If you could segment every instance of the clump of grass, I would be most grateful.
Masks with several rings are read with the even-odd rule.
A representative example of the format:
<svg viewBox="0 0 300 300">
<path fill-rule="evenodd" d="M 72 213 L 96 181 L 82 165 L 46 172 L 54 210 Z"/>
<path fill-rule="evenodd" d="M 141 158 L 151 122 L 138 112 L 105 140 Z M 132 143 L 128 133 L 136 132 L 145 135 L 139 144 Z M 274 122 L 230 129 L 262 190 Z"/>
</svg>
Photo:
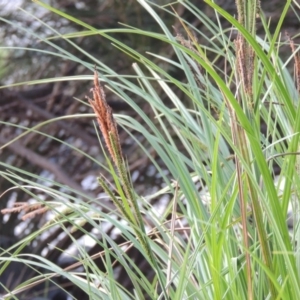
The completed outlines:
<svg viewBox="0 0 300 300">
<path fill-rule="evenodd" d="M 105 93 L 99 82 L 97 71 L 95 69 L 94 78 L 93 99 L 88 98 L 89 101 L 96 115 L 98 123 L 105 141 L 106 146 L 109 152 L 111 158 L 118 172 L 120 182 L 121 182 L 120 198 L 118 198 L 111 192 L 110 188 L 106 182 L 104 177 L 99 177 L 98 180 L 104 191 L 108 194 L 115 205 L 119 210 L 121 214 L 132 226 L 137 237 L 138 237 L 139 241 L 143 247 L 147 257 L 156 268 L 154 269 L 158 270 L 158 268 L 155 257 L 154 257 L 147 238 L 143 219 L 133 188 L 130 183 L 129 177 L 125 160 L 122 151 L 116 123 L 112 113 L 112 110 L 107 103 Z M 161 280 L 160 275 L 158 271 L 158 276 Z M 161 285 L 162 289 L 164 289 L 164 285 Z"/>
<path fill-rule="evenodd" d="M 153 8 L 153 3 L 141 0 L 140 3 L 159 24 L 163 34 L 133 28 L 106 30 L 99 30 L 37 1 L 42 6 L 84 27 L 85 31 L 56 36 L 72 43 L 71 38 L 79 36 L 100 35 L 112 41 L 116 47 L 136 60 L 133 67 L 137 81 L 119 75 L 95 58 L 90 57 L 100 69 L 111 90 L 130 105 L 140 117 L 139 121 L 129 116 L 114 116 L 107 102 L 103 88 L 95 70 L 94 75 L 93 99 L 88 98 L 97 118 L 110 158 L 106 160 L 111 174 L 111 181 L 101 176 L 98 181 L 118 210 L 105 213 L 88 203 L 81 202 L 77 205 L 70 203 L 73 213 L 56 219 L 56 224 L 63 227 L 67 221 L 80 230 L 84 230 L 78 221 L 83 220 L 103 234 L 102 240 L 96 238 L 87 232 L 103 250 L 101 257 L 105 263 L 105 270 L 99 270 L 92 257 L 77 243 L 81 255 L 79 264 L 87 266 L 79 281 L 76 273 L 67 268 L 63 270 L 54 270 L 94 296 L 118 299 L 144 299 L 146 294 L 151 299 L 292 299 L 300 299 L 298 226 L 294 226 L 291 238 L 286 223 L 287 208 L 293 195 L 298 199 L 299 175 L 295 167 L 299 145 L 300 107 L 297 103 L 299 96 L 299 58 L 291 38 L 290 43 L 295 61 L 296 85 L 278 54 L 280 28 L 292 1 L 287 1 L 274 34 L 270 33 L 258 1 L 237 1 L 238 20 L 212 2 L 206 1 L 213 9 L 218 22 L 220 15 L 230 22 L 237 34 L 234 43 L 221 26 L 217 26 L 189 1 L 182 2 L 183 6 L 197 17 L 211 31 L 212 36 L 207 45 L 201 45 L 195 36 L 204 33 L 175 14 L 174 10 L 167 6 Z M 116 123 L 127 131 L 139 133 L 145 137 L 158 157 L 164 162 L 163 167 L 151 156 L 150 151 L 139 145 L 163 179 L 165 186 L 151 195 L 137 195 L 131 183 L 127 164 L 123 153 Z M 172 50 L 173 58 L 155 53 L 141 54 L 110 36 L 112 32 L 148 36 L 167 43 Z M 128 254 L 130 246 L 136 247 L 149 262 L 156 273 L 156 277 L 147 278 Z M 188 40 L 181 34 L 174 35 L 156 12 L 157 8 L 164 9 L 175 16 L 186 33 Z M 108 236 L 104 234 L 99 220 L 113 224 L 130 245 L 125 251 L 124 244 L 117 244 Z M 133 286 L 132 290 L 126 290 L 115 281 L 115 267 L 117 263 L 123 267 Z M 163 214 L 159 215 L 150 203 L 152 199 L 170 194 L 172 197 Z M 134 97 L 140 98 L 148 104 L 156 119 L 152 119 L 134 102 Z M 178 69 L 183 79 L 179 80 L 155 63 L 153 59 L 158 59 L 173 70 Z M 265 40 L 256 37 L 256 21 L 259 15 L 265 30 Z M 273 159 L 281 168 L 278 184 L 272 176 Z M 216 64 L 217 59 L 225 60 L 226 70 L 220 70 Z M 267 131 L 265 135 L 260 132 L 262 119 L 267 125 Z M 145 222 L 153 227 L 151 233 L 146 233 Z M 92 69 L 92 64 L 84 64 L 87 68 Z M 94 281 L 101 282 L 100 286 L 95 286 Z M 12 180 L 13 175 L 4 174 Z M 114 184 L 116 193 L 111 190 Z M 249 220 L 250 213 L 254 218 Z"/>
</svg>

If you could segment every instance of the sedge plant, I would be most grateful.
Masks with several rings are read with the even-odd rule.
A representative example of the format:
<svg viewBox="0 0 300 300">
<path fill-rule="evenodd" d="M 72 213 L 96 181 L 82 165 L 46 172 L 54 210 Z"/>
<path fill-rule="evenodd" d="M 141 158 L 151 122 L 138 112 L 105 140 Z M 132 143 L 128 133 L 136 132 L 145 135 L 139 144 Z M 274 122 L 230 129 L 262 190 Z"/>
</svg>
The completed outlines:
<svg viewBox="0 0 300 300">
<path fill-rule="evenodd" d="M 95 162 L 110 174 L 110 179 L 100 175 L 99 183 L 114 205 L 108 211 L 96 206 L 97 201 L 91 196 L 79 197 L 63 196 L 70 201 L 60 202 L 61 192 L 44 186 L 45 193 L 52 196 L 53 201 L 46 202 L 35 196 L 39 210 L 44 206 L 55 213 L 55 218 L 41 229 L 9 249 L 1 257 L 3 271 L 10 261 L 22 260 L 32 267 L 41 264 L 50 272 L 38 278 L 51 279 L 59 274 L 90 295 L 91 299 L 294 299 L 300 298 L 299 277 L 299 229 L 297 215 L 299 177 L 298 158 L 300 118 L 299 107 L 299 62 L 298 47 L 290 36 L 286 40 L 292 50 L 286 63 L 280 58 L 280 49 L 285 46 L 280 35 L 289 8 L 294 7 L 296 18 L 298 8 L 290 0 L 286 2 L 273 33 L 258 1 L 236 1 L 237 18 L 209 0 L 204 1 L 213 11 L 215 22 L 208 17 L 191 1 L 177 1 L 185 9 L 205 26 L 205 33 L 180 16 L 174 7 L 175 3 L 161 5 L 145 0 L 136 1 L 159 24 L 160 32 L 148 31 L 124 25 L 120 28 L 100 30 L 40 1 L 33 1 L 52 12 L 82 27 L 82 31 L 63 34 L 53 31 L 52 39 L 40 39 L 54 47 L 52 40 L 63 39 L 91 60 L 92 64 L 69 55 L 62 49 L 58 49 L 64 56 L 92 70 L 94 63 L 100 71 L 101 82 L 135 111 L 139 119 L 123 114 L 113 114 L 96 71 L 94 77 L 93 97 L 89 102 L 95 113 L 110 158 L 103 163 Z M 23 244 L 56 226 L 62 228 L 78 248 L 77 262 L 62 270 L 37 254 L 34 262 L 25 259 L 20 252 Z M 118 133 L 119 125 L 140 148 L 163 181 L 163 186 L 149 194 L 139 194 L 131 181 L 130 165 L 122 151 L 122 142 Z M 93 36 L 100 36 L 112 42 L 116 49 L 126 54 L 133 60 L 132 69 L 135 76 L 121 76 L 99 59 L 91 56 L 71 40 L 78 37 L 89 39 Z M 164 43 L 170 48 L 168 53 L 141 53 L 117 39 L 114 34 L 138 35 Z M 26 174 L 21 170 L 5 165 L 12 172 L 4 171 L 0 174 L 33 196 L 32 187 L 41 188 L 35 181 L 35 174 Z M 103 250 L 96 256 L 91 256 L 67 229 L 68 224 L 72 224 L 72 232 L 79 230 L 94 240 Z M 129 253 L 134 246 L 155 271 L 155 276 L 146 276 Z M 109 223 L 119 230 L 125 241 L 119 244 L 100 227 L 103 222 Z M 116 281 L 116 263 L 123 267 L 132 285 L 128 290 Z M 159 14 L 160 10 L 172 16 L 176 22 L 175 34 Z M 290 203 L 294 208 L 294 227 L 289 232 L 286 220 Z M 169 196 L 162 214 L 152 200 Z M 101 232 L 101 240 L 83 227 L 84 222 Z M 26 287 L 25 283 L 12 291 L 6 291 L 5 300 Z M 288 70 L 288 62 L 294 60 L 296 81 Z M 100 269 L 94 261 L 100 256 L 106 269 Z M 231 24 L 231 28 L 222 28 L 221 16 Z M 256 27 L 260 23 L 265 35 L 257 35 Z M 275 163 L 281 168 L 275 179 L 273 170 Z M 146 113 L 139 103 L 147 103 L 150 112 Z M 142 135 L 147 146 L 139 141 L 137 135 Z M 84 267 L 80 274 L 74 270 L 79 265 Z M 28 128 L 23 134 L 34 130 L 42 134 L 37 128 Z M 181 77 L 172 75 L 175 69 Z M 224 61 L 223 69 L 217 64 Z M 266 131 L 260 132 L 265 123 Z"/>
</svg>

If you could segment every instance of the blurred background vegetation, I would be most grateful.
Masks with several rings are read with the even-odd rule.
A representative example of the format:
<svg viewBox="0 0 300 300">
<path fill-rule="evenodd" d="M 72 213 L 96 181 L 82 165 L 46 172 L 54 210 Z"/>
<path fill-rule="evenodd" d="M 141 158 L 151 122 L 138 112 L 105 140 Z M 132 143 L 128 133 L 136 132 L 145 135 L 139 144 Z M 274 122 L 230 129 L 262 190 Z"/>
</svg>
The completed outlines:
<svg viewBox="0 0 300 300">
<path fill-rule="evenodd" d="M 109 40 L 97 35 L 71 39 L 75 44 L 87 52 L 84 53 L 63 39 L 49 40 L 55 45 L 60 47 L 73 56 L 73 60 L 59 56 L 54 47 L 40 40 L 54 36 L 48 25 L 61 34 L 82 31 L 81 27 L 42 8 L 31 1 L 8 1 L 0 0 L 0 12 L 0 87 L 0 145 L 4 145 L 15 138 L 23 131 L 19 128 L 7 125 L 9 123 L 31 128 L 37 124 L 53 118 L 81 113 L 93 113 L 85 98 L 92 86 L 91 71 L 83 66 L 80 62 L 94 63 L 90 57 L 95 57 L 114 70 L 117 74 L 127 76 L 133 75 L 132 68 L 133 59 L 117 49 Z M 34 174 L 54 180 L 79 192 L 97 197 L 102 191 L 96 182 L 96 176 L 100 173 L 99 166 L 83 155 L 56 140 L 32 131 L 31 133 L 0 150 L 0 161 Z M 48 1 L 50 5 L 99 29 L 110 29 L 123 27 L 120 23 L 158 33 L 160 29 L 151 16 L 143 10 L 137 1 L 87 0 L 85 1 Z M 81 117 L 62 120 L 44 125 L 41 130 L 47 134 L 74 146 L 98 160 L 104 160 L 101 151 L 92 118 Z M 125 131 L 120 128 L 120 134 L 123 150 L 126 157 L 136 191 L 143 191 L 144 195 L 161 187 L 161 182 L 149 160 Z M 5 249 L 45 223 L 45 214 L 23 222 L 18 214 L 0 215 L 0 247 Z M 60 228 L 35 241 L 24 250 L 43 255 L 63 267 L 71 263 L 60 256 L 62 252 L 55 249 L 69 249 L 73 241 Z M 151 52 L 175 58 L 171 46 L 145 36 L 119 33 L 111 35 L 141 53 Z M 173 2 L 173 7 L 179 15 L 205 34 L 196 37 L 202 46 L 209 42 L 211 34 L 193 14 L 175 1 L 155 0 L 156 5 L 166 5 Z M 29 202 L 32 197 L 20 189 L 9 190 L 14 184 L 0 176 L 0 193 L 6 192 L 0 198 L 0 209 L 10 206 L 14 201 Z M 266 17 L 270 22 L 271 31 L 275 27 L 285 2 L 280 0 L 263 0 L 261 4 Z M 10 282 L 11 288 L 17 284 L 17 280 L 11 281 L 12 276 L 18 275 L 20 282 L 29 276 L 24 265 L 12 264 L 1 278 L 3 284 Z M 106 88 L 108 104 L 113 108 L 114 113 L 134 116 L 134 111 Z M 179 32 L 184 32 L 179 21 L 166 11 L 157 10 L 161 17 L 169 28 L 174 28 L 174 36 Z M 293 37 L 298 31 L 299 22 L 291 9 L 284 23 L 284 29 Z M 70 293 L 81 299 L 88 299 L 87 295 L 68 283 L 63 279 L 58 279 Z M 129 254 L 138 266 L 147 274 L 147 265 L 136 250 L 132 249 Z M 216 21 L 214 13 L 203 1 L 193 0 L 194 5 L 198 6 L 212 21 Z M 220 0 L 215 2 L 232 14 L 236 13 L 234 0 Z M 166 71 L 179 80 L 185 80 L 179 71 L 165 64 Z M 143 144 L 154 158 L 156 154 L 143 136 L 136 136 L 139 142 Z M 51 78 L 64 78 L 64 80 L 51 82 L 27 85 L 27 82 Z M 121 270 L 118 281 L 129 290 L 131 283 Z M 65 299 L 65 295 L 54 291 L 48 293 L 47 297 L 54 300 Z M 89 255 L 101 251 L 98 245 L 90 245 Z M 148 105 L 135 98 L 136 103 L 146 111 Z M 76 239 L 83 239 L 83 233 L 78 231 L 72 236 Z M 154 199 L 158 205 L 165 205 L 167 199 Z M 87 80 L 76 80 L 77 75 L 87 75 Z M 290 56 L 290 52 L 281 47 L 282 55 Z M 113 239 L 121 243 L 123 238 L 114 234 Z M 113 230 L 112 224 L 107 230 L 108 234 L 112 234 Z M 87 224 L 85 230 L 92 230 L 91 224 Z M 154 63 L 162 63 L 152 57 Z M 104 267 L 99 259 L 99 268 Z M 163 167 L 163 162 L 158 159 L 159 164 Z M 219 67 L 223 69 L 222 60 Z M 0 165 L 3 171 L 6 166 Z M 211 58 L 216 59 L 212 53 Z M 100 171 L 105 174 L 105 170 Z"/>
</svg>

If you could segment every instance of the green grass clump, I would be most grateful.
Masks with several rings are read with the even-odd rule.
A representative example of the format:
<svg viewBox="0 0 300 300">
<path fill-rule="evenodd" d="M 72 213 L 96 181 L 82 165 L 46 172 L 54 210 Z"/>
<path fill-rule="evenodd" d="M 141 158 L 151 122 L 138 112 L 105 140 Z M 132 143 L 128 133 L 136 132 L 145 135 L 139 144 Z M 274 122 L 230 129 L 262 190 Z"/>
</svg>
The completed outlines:
<svg viewBox="0 0 300 300">
<path fill-rule="evenodd" d="M 64 39 L 93 62 L 77 61 L 87 68 L 99 70 L 100 81 L 135 111 L 139 119 L 123 114 L 113 116 L 95 70 L 93 98 L 90 102 L 95 112 L 109 154 L 100 166 L 108 170 L 111 178 L 99 177 L 99 183 L 115 205 L 107 211 L 94 204 L 98 201 L 85 195 L 71 196 L 58 190 L 38 185 L 35 176 L 1 163 L 7 170 L 0 174 L 37 199 L 38 206 L 31 208 L 31 215 L 51 210 L 56 216 L 42 228 L 8 250 L 11 256 L 0 254 L 0 275 L 11 261 L 23 261 L 34 267 L 42 267 L 50 272 L 40 276 L 39 280 L 51 279 L 57 275 L 63 276 L 89 294 L 92 299 L 300 299 L 297 208 L 299 180 L 299 146 L 300 108 L 298 104 L 300 87 L 300 57 L 291 37 L 285 39 L 291 50 L 290 60 L 295 64 L 295 81 L 278 54 L 281 46 L 281 28 L 287 12 L 292 5 L 291 1 L 286 2 L 275 31 L 271 33 L 258 0 L 236 1 L 238 16 L 234 17 L 211 1 L 204 1 L 215 13 L 217 22 L 213 22 L 190 1 L 182 1 L 181 5 L 202 23 L 211 37 L 204 46 L 196 39 L 204 33 L 178 15 L 171 5 L 158 6 L 149 1 L 139 0 L 140 4 L 160 26 L 161 32 L 147 31 L 127 26 L 114 29 L 98 29 L 39 1 L 34 2 L 50 11 L 81 26 L 84 30 L 66 34 L 54 33 L 52 38 L 43 41 L 50 44 L 57 39 Z M 73 237 L 73 241 L 78 249 L 77 264 L 62 269 L 37 254 L 33 262 L 19 254 L 24 246 L 47 230 L 60 226 L 72 237 L 65 224 L 72 224 L 72 232 L 82 231 L 104 250 L 96 256 L 101 258 L 105 269 L 100 269 L 84 247 Z M 149 195 L 135 191 L 116 125 L 129 132 L 164 181 L 164 187 Z M 91 56 L 71 41 L 79 36 L 87 39 L 92 35 L 98 35 L 112 42 L 114 46 L 134 60 L 132 67 L 135 76 L 121 76 L 98 59 Z M 141 53 L 115 38 L 113 34 L 138 35 L 156 40 L 168 45 L 171 53 Z M 135 247 L 149 265 L 149 273 L 144 274 L 127 251 Z M 115 280 L 116 263 L 125 269 L 133 288 L 127 289 Z M 118 229 L 124 241 L 120 245 L 100 227 L 106 221 Z M 158 10 L 171 14 L 181 27 L 175 35 L 160 16 Z M 170 200 L 162 214 L 157 214 L 157 209 L 150 200 L 168 195 Z M 293 228 L 289 233 L 286 221 L 289 204 L 294 204 L 295 219 Z M 45 202 L 36 197 L 29 185 L 43 190 L 54 200 Z M 8 299 L 26 286 L 31 286 L 36 279 L 32 279 L 6 294 L 3 298 Z M 134 137 L 139 134 L 144 136 L 155 153 L 156 157 Z M 101 233 L 102 239 L 97 238 L 82 226 L 87 223 Z M 265 31 L 264 37 L 256 35 L 256 22 L 261 23 Z M 135 99 L 147 104 L 152 114 L 145 112 Z M 280 173 L 275 181 L 273 171 L 275 162 L 280 168 Z M 231 29 L 222 28 L 221 17 L 231 24 Z M 39 132 L 39 125 L 22 133 Z M 58 49 L 68 59 L 77 60 L 73 56 Z M 73 271 L 79 265 L 83 265 L 83 271 Z M 21 211 L 19 206 L 5 212 Z M 266 132 L 261 132 L 262 125 L 266 125 Z M 172 75 L 175 69 L 180 78 Z M 46 81 L 38 79 L 35 84 Z"/>
</svg>

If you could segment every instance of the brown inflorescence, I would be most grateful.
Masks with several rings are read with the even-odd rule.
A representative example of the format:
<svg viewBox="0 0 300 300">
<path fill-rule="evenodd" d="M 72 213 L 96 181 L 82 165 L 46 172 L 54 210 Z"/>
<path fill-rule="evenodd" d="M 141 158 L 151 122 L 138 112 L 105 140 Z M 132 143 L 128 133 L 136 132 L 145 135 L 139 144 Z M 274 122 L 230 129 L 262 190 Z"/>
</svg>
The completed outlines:
<svg viewBox="0 0 300 300">
<path fill-rule="evenodd" d="M 111 134 L 116 142 L 118 154 L 121 155 L 121 148 L 117 128 L 117 126 L 112 113 L 112 110 L 107 103 L 106 98 L 105 92 L 100 84 L 97 72 L 95 70 L 94 75 L 94 88 L 92 89 L 93 95 L 93 99 L 87 97 L 89 102 L 91 105 L 97 117 L 97 120 L 104 138 L 107 147 L 111 157 L 117 166 L 117 157 L 114 148 L 115 148 L 112 144 L 110 137 Z"/>
<path fill-rule="evenodd" d="M 14 207 L 1 210 L 1 213 L 4 214 L 13 213 L 24 212 L 25 214 L 24 216 L 23 214 L 22 220 L 25 221 L 26 219 L 34 217 L 39 214 L 43 214 L 50 209 L 48 208 L 50 207 L 44 206 L 44 204 L 39 203 L 29 204 L 25 202 L 16 202 L 15 204 L 14 202 Z"/>
<path fill-rule="evenodd" d="M 296 87 L 299 95 L 300 93 L 300 56 L 298 51 L 297 53 L 294 42 L 291 38 L 287 32 L 286 31 L 286 35 L 289 41 L 291 49 L 292 49 L 294 60 L 295 75 L 296 83 Z"/>
</svg>

